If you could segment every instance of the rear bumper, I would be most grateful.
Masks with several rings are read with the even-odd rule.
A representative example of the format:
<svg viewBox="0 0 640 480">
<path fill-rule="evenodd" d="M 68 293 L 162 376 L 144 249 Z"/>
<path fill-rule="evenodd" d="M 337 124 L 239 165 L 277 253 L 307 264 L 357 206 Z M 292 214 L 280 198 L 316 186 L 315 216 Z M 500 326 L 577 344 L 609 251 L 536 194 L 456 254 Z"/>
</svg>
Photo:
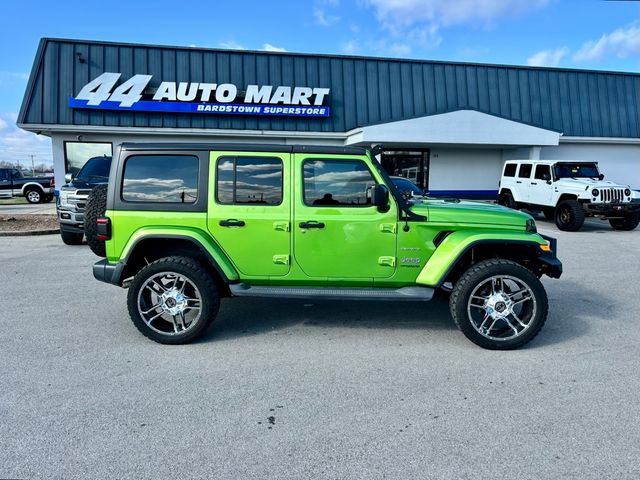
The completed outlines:
<svg viewBox="0 0 640 480">
<path fill-rule="evenodd" d="M 543 252 L 538 258 L 538 267 L 541 274 L 544 274 L 552 278 L 560 278 L 563 272 L 563 267 L 561 262 L 557 257 L 557 240 L 552 237 L 544 235 L 539 235 L 547 241 L 548 241 L 551 249 L 549 252 Z"/>
<path fill-rule="evenodd" d="M 93 265 L 93 274 L 96 279 L 103 282 L 119 286 L 121 285 L 121 279 L 125 264 L 121 263 L 112 264 L 107 261 L 107 259 L 104 259 L 97 262 Z"/>
</svg>

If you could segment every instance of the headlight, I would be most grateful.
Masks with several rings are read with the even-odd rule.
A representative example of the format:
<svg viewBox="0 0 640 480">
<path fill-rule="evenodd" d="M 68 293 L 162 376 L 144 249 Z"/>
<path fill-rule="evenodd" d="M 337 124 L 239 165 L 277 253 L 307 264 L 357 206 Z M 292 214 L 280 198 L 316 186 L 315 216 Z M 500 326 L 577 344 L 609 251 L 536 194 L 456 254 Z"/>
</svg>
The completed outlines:
<svg viewBox="0 0 640 480">
<path fill-rule="evenodd" d="M 624 191 L 625 196 L 631 196 L 631 190 L 628 188 L 627 187 Z"/>
<path fill-rule="evenodd" d="M 533 233 L 537 233 L 537 230 L 535 222 L 533 219 L 528 219 L 526 223 L 526 231 Z"/>
<path fill-rule="evenodd" d="M 68 198 L 69 192 L 61 189 L 59 192 L 59 204 L 64 205 L 68 204 Z"/>
<path fill-rule="evenodd" d="M 593 197 L 595 197 L 599 196 L 599 192 L 600 193 L 598 189 L 593 189 L 592 192 L 591 191 Z"/>
</svg>

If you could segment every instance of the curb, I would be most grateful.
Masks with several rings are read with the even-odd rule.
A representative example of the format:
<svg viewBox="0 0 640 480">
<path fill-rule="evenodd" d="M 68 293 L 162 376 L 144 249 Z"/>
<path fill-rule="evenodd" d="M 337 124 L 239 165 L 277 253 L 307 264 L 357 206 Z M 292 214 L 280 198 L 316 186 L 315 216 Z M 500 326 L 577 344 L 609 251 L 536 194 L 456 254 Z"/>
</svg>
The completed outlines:
<svg viewBox="0 0 640 480">
<path fill-rule="evenodd" d="M 59 228 L 57 229 L 36 230 L 28 231 L 18 231 L 4 232 L 0 232 L 0 237 L 28 236 L 34 236 L 45 235 L 56 234 L 60 232 Z"/>
</svg>

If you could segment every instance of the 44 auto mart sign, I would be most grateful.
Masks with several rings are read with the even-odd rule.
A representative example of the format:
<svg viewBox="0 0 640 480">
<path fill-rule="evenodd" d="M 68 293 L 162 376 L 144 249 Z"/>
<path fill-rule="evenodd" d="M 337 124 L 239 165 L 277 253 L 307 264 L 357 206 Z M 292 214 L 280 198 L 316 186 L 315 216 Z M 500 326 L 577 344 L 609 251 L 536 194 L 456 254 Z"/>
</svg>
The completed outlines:
<svg viewBox="0 0 640 480">
<path fill-rule="evenodd" d="M 330 92 L 330 88 L 322 88 L 258 85 L 247 85 L 245 92 L 240 92 L 235 84 L 227 83 L 171 82 L 162 81 L 156 89 L 149 87 L 153 76 L 138 74 L 118 85 L 122 73 L 105 72 L 84 86 L 76 96 L 69 98 L 69 107 L 79 109 L 92 109 L 130 111 L 187 113 L 251 115 L 263 115 L 313 117 L 329 117 L 331 108 L 325 104 Z"/>
</svg>

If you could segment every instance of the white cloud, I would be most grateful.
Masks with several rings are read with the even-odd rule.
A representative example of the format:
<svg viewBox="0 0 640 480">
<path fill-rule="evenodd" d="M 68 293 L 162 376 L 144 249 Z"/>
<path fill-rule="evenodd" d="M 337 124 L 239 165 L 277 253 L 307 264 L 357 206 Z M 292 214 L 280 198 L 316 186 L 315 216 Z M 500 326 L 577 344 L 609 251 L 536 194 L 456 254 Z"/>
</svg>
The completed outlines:
<svg viewBox="0 0 640 480">
<path fill-rule="evenodd" d="M 637 21 L 627 26 L 617 29 L 610 33 L 602 35 L 599 40 L 586 42 L 582 46 L 573 56 L 573 60 L 578 62 L 597 61 L 607 57 L 614 56 L 618 58 L 626 58 L 636 56 L 640 56 L 640 21 Z"/>
<path fill-rule="evenodd" d="M 288 51 L 284 48 L 275 46 L 269 43 L 264 43 L 261 49 L 261 50 L 271 52 L 285 52 Z"/>
<path fill-rule="evenodd" d="M 227 41 L 219 42 L 218 46 L 221 48 L 238 50 L 242 50 L 246 49 L 244 46 L 237 42 L 232 40 Z"/>
<path fill-rule="evenodd" d="M 569 53 L 569 48 L 565 47 L 559 48 L 539 51 L 527 59 L 527 64 L 531 66 L 545 66 L 554 67 L 559 65 L 561 60 Z"/>
<path fill-rule="evenodd" d="M 17 114 L 13 112 L 0 113 L 0 116 L 0 153 L 0 161 L 5 161 L 14 163 L 19 161 L 22 165 L 31 165 L 31 160 L 29 155 L 35 155 L 35 164 L 41 163 L 52 164 L 52 150 L 50 138 L 24 131 L 15 125 Z"/>
<path fill-rule="evenodd" d="M 342 52 L 351 55 L 357 53 L 360 49 L 358 42 L 354 40 L 349 40 L 349 41 L 342 43 L 341 47 L 340 47 Z"/>
<path fill-rule="evenodd" d="M 327 27 L 335 24 L 340 21 L 340 17 L 336 15 L 332 15 L 327 13 L 325 9 L 320 7 L 315 7 L 313 10 L 313 16 L 317 24 L 323 26 Z"/>
<path fill-rule="evenodd" d="M 23 84 L 29 79 L 29 74 L 24 72 L 0 71 L 0 85 L 14 84 L 17 83 Z"/>
</svg>

